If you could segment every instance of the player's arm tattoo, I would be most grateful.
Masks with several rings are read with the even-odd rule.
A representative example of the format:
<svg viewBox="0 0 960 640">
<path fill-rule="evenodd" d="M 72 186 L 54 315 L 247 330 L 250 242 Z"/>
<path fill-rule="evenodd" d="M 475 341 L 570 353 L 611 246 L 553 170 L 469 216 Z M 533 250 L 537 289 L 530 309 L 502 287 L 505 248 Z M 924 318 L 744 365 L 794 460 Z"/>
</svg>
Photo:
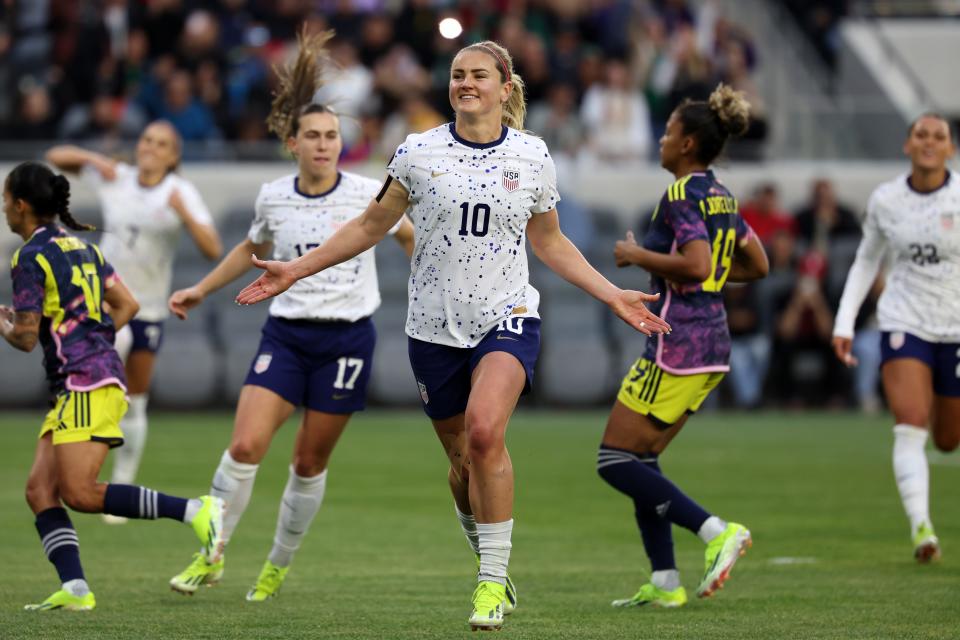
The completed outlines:
<svg viewBox="0 0 960 640">
<path fill-rule="evenodd" d="M 3 323 L 3 336 L 11 345 L 20 350 L 27 352 L 32 351 L 38 340 L 41 314 L 33 311 L 19 311 L 14 313 L 13 322 L 7 321 Z"/>
</svg>

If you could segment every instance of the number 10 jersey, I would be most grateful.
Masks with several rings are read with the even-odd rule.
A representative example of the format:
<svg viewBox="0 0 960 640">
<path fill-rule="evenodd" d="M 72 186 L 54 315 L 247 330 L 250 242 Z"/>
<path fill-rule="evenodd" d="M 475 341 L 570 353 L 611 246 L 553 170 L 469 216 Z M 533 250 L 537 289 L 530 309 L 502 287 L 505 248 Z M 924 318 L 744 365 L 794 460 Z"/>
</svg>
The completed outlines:
<svg viewBox="0 0 960 640">
<path fill-rule="evenodd" d="M 451 122 L 420 134 L 412 134 L 398 148 L 387 170 L 409 192 L 411 205 L 408 213 L 417 231 L 408 291 L 409 302 L 406 332 L 410 337 L 427 342 L 461 348 L 474 348 L 502 319 L 512 316 L 538 318 L 539 293 L 530 285 L 525 243 L 526 225 L 533 215 L 552 211 L 559 200 L 555 167 L 543 140 L 503 125 L 499 139 L 482 145 L 461 138 Z"/>
</svg>

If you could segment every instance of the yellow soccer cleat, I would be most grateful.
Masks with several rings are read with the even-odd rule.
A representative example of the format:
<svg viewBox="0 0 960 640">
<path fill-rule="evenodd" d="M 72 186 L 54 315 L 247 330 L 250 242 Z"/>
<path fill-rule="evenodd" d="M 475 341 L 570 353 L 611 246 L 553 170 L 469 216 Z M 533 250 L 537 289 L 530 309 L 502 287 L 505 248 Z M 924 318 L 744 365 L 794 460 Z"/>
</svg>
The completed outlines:
<svg viewBox="0 0 960 640">
<path fill-rule="evenodd" d="M 918 528 L 917 533 L 913 536 L 914 552 L 914 557 L 919 563 L 924 564 L 940 560 L 941 554 L 938 537 L 936 536 L 932 526 L 928 523 L 923 523 Z"/>
<path fill-rule="evenodd" d="M 214 586 L 221 580 L 224 571 L 225 559 L 223 554 L 217 563 L 209 564 L 202 553 L 196 552 L 192 563 L 183 571 L 172 578 L 169 583 L 172 590 L 187 595 L 193 595 L 201 585 Z"/>
<path fill-rule="evenodd" d="M 208 564 L 217 564 L 223 552 L 224 544 L 222 534 L 225 502 L 220 498 L 207 495 L 199 498 L 202 504 L 200 509 L 190 524 L 202 544 L 202 552 Z"/>
<path fill-rule="evenodd" d="M 747 549 L 752 545 L 752 538 L 749 530 L 741 524 L 733 523 L 728 523 L 724 531 L 708 544 L 705 554 L 705 573 L 697 590 L 697 597 L 709 597 L 722 587 L 737 560 L 746 553 Z"/>
<path fill-rule="evenodd" d="M 61 609 L 71 611 L 89 611 L 94 609 L 96 605 L 94 594 L 90 592 L 81 597 L 76 596 L 65 590 L 62 589 L 55 592 L 43 602 L 39 604 L 29 604 L 24 607 L 25 610 L 32 611 L 48 611 Z"/>
<path fill-rule="evenodd" d="M 500 630 L 503 623 L 503 606 L 506 598 L 504 585 L 490 581 L 480 581 L 473 594 L 473 611 L 468 622 L 473 631 L 482 630 L 480 631 Z"/>
<path fill-rule="evenodd" d="M 246 600 L 252 602 L 262 602 L 268 599 L 276 596 L 289 570 L 289 567 L 280 567 L 267 560 L 264 564 L 262 569 L 255 584 L 248 592 L 246 596 Z"/>
<path fill-rule="evenodd" d="M 614 600 L 611 604 L 615 607 L 621 608 L 648 605 L 666 608 L 677 608 L 686 604 L 688 599 L 685 589 L 681 586 L 673 590 L 668 591 L 655 586 L 651 582 L 641 586 L 636 594 L 630 598 Z"/>
<path fill-rule="evenodd" d="M 516 609 L 518 605 L 518 597 L 515 585 L 509 575 L 507 573 L 505 585 L 505 597 L 503 609 L 503 612 L 505 616 L 512 614 Z M 475 554 L 478 573 L 480 566 L 480 554 Z"/>
</svg>

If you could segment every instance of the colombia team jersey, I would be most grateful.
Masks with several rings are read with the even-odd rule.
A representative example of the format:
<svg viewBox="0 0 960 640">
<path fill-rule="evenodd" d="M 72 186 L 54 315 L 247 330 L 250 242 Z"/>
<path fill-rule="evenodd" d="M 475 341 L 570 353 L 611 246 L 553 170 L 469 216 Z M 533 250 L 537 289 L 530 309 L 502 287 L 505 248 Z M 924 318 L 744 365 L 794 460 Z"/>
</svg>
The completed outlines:
<svg viewBox="0 0 960 640">
<path fill-rule="evenodd" d="M 113 267 L 106 262 L 97 246 L 69 234 L 56 224 L 47 224 L 38 228 L 27 242 L 14 254 L 12 262 L 13 304 L 15 312 L 37 312 L 42 314 L 39 337 L 44 353 L 44 364 L 51 391 L 56 394 L 65 390 L 86 391 L 112 384 L 125 388 L 125 378 L 123 366 L 113 346 L 115 330 L 112 320 L 102 307 L 104 291 L 112 285 L 116 277 Z"/>
<path fill-rule="evenodd" d="M 668 335 L 659 335 L 648 339 L 645 356 L 665 371 L 677 375 L 729 371 L 730 338 L 722 294 L 722 289 L 728 277 L 736 247 L 748 238 L 751 229 L 739 214 L 737 201 L 726 188 L 715 179 L 712 170 L 688 175 L 674 183 L 660 200 L 643 243 L 645 249 L 667 254 L 678 253 L 680 247 L 694 240 L 704 240 L 710 244 L 712 263 L 711 274 L 704 282 L 691 284 L 670 283 L 657 276 L 651 276 L 651 293 L 661 293 L 660 299 L 650 309 L 671 324 L 673 331 Z"/>
<path fill-rule="evenodd" d="M 420 134 L 412 134 L 398 148 L 387 172 L 408 191 L 411 205 L 408 213 L 417 231 L 408 291 L 409 302 L 406 332 L 410 337 L 427 342 L 461 348 L 474 348 L 503 319 L 512 316 L 538 318 L 539 293 L 530 285 L 525 243 L 526 225 L 533 215 L 550 212 L 559 200 L 554 163 L 541 139 L 504 126 L 499 139 L 482 145 L 460 138 L 451 122 Z"/>
</svg>

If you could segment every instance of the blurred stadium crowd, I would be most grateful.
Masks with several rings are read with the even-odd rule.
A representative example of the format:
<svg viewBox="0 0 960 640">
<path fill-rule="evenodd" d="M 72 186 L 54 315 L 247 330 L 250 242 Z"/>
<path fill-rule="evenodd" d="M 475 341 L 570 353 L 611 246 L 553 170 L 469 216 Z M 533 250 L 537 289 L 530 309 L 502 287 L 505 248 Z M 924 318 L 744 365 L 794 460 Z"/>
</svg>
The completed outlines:
<svg viewBox="0 0 960 640">
<path fill-rule="evenodd" d="M 746 92 L 757 114 L 748 139 L 756 141 L 765 137 L 763 102 L 750 76 L 758 57 L 750 34 L 722 15 L 719 3 L 682 0 L 496 0 L 488 2 L 468 0 L 17 0 L 0 3 L 5 30 L 0 36 L 0 124 L 3 140 L 71 140 L 109 153 L 136 137 L 146 122 L 160 117 L 172 121 L 197 154 L 213 149 L 219 158 L 277 153 L 276 147 L 222 142 L 255 143 L 269 138 L 264 122 L 275 80 L 273 67 L 292 53 L 300 24 L 314 31 L 333 27 L 338 35 L 330 51 L 338 69 L 319 97 L 350 117 L 345 124 L 346 162 L 388 158 L 408 132 L 425 130 L 450 118 L 446 89 L 451 58 L 463 43 L 491 36 L 511 50 L 528 89 L 529 129 L 545 137 L 554 154 L 591 154 L 602 161 L 651 160 L 668 114 L 685 97 L 704 98 L 720 80 Z M 443 17 L 456 17 L 465 29 L 457 39 L 444 39 L 436 29 Z"/>
<path fill-rule="evenodd" d="M 408 133 L 426 130 L 451 118 L 446 91 L 450 59 L 463 43 L 490 37 L 508 46 L 528 87 L 528 128 L 545 138 L 554 156 L 594 163 L 656 162 L 657 140 L 672 109 L 685 97 L 705 98 L 719 80 L 745 92 L 754 107 L 754 121 L 746 139 L 728 150 L 729 157 L 760 158 L 768 124 L 753 72 L 760 61 L 754 38 L 723 11 L 726 2 L 675 0 L 249 0 L 5 0 L 0 5 L 0 139 L 21 143 L 2 145 L 8 160 L 22 160 L 29 143 L 73 142 L 111 155 L 126 151 L 148 121 L 168 118 L 187 142 L 186 159 L 267 160 L 283 157 L 264 125 L 275 80 L 273 68 L 293 53 L 298 28 L 337 30 L 330 52 L 336 67 L 317 99 L 334 105 L 344 115 L 345 163 L 370 161 L 382 165 Z M 857 216 L 836 198 L 832 184 L 822 179 L 812 185 L 808 203 L 795 213 L 783 209 L 775 183 L 741 195 L 744 215 L 765 243 L 771 260 L 771 277 L 749 287 L 727 287 L 728 314 L 734 339 L 733 363 L 719 401 L 738 407 L 858 404 L 867 410 L 878 408 L 877 381 L 878 337 L 869 300 L 860 317 L 856 350 L 862 365 L 850 372 L 838 364 L 830 351 L 832 319 L 860 234 Z M 560 212 L 567 234 L 603 268 L 623 224 L 578 203 L 575 194 L 565 193 Z M 784 2 L 827 61 L 831 61 L 835 24 L 846 2 Z M 457 17 L 465 31 L 456 39 L 441 38 L 436 25 L 444 17 Z M 621 370 L 617 340 L 609 341 L 616 377 Z"/>
</svg>

